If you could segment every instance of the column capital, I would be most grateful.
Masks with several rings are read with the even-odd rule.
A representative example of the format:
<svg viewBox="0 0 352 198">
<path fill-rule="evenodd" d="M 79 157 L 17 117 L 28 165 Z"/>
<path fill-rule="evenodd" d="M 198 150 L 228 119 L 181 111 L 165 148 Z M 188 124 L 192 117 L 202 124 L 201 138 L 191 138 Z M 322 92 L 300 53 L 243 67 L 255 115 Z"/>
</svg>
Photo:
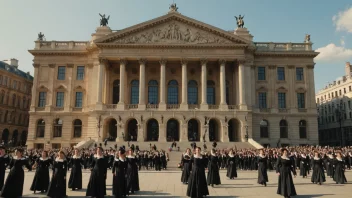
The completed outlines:
<svg viewBox="0 0 352 198">
<path fill-rule="evenodd" d="M 243 64 L 242 65 L 246 63 L 246 60 L 244 59 L 237 59 L 237 63 L 239 64 Z"/>
<path fill-rule="evenodd" d="M 123 58 L 121 58 L 119 62 L 120 62 L 120 65 L 127 65 L 128 62 L 127 59 Z"/>
<path fill-rule="evenodd" d="M 145 65 L 147 63 L 147 59 L 145 58 L 141 58 L 137 61 L 139 61 L 140 65 Z"/>
<path fill-rule="evenodd" d="M 200 59 L 201 65 L 206 65 L 208 61 L 207 58 L 202 58 Z"/>
<path fill-rule="evenodd" d="M 226 59 L 219 59 L 218 61 L 221 67 L 221 65 L 226 65 L 226 61 L 227 63 Z"/>
<path fill-rule="evenodd" d="M 181 64 L 183 65 L 187 65 L 188 63 L 188 59 L 186 58 L 181 58 Z"/>
<path fill-rule="evenodd" d="M 314 69 L 315 65 L 315 64 L 316 63 L 307 65 L 305 66 L 309 69 Z"/>
<path fill-rule="evenodd" d="M 268 65 L 269 69 L 276 69 L 277 66 L 275 65 L 269 65 L 269 67 Z"/>
<path fill-rule="evenodd" d="M 100 64 L 106 64 L 108 60 L 105 58 L 99 58 L 98 60 Z"/>
<path fill-rule="evenodd" d="M 167 59 L 165 58 L 161 58 L 159 61 L 160 65 L 165 66 L 167 62 Z"/>
<path fill-rule="evenodd" d="M 33 63 L 33 67 L 35 68 L 39 68 L 40 66 L 40 64 L 38 63 Z"/>
<path fill-rule="evenodd" d="M 56 64 L 49 64 L 50 69 L 51 68 L 55 68 L 56 66 Z"/>
</svg>

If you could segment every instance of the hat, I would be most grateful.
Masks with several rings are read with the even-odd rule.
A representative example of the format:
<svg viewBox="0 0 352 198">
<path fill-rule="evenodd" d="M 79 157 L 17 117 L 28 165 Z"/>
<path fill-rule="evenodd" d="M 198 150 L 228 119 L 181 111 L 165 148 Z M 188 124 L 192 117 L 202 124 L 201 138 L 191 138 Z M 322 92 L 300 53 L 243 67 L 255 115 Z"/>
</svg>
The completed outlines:
<svg viewBox="0 0 352 198">
<path fill-rule="evenodd" d="M 120 147 L 119 150 L 120 153 L 123 154 L 125 153 L 125 149 L 122 147 Z"/>
</svg>

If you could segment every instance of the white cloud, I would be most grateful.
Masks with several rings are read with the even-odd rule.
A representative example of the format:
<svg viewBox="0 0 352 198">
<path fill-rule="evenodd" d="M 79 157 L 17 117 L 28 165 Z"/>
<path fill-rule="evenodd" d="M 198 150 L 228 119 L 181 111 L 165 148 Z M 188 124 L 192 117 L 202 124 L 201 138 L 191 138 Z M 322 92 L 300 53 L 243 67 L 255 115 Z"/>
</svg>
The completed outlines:
<svg viewBox="0 0 352 198">
<path fill-rule="evenodd" d="M 342 38 L 341 36 L 340 42 L 341 46 L 343 46 L 344 48 L 345 44 L 345 40 L 344 35 Z"/>
<path fill-rule="evenodd" d="M 350 8 L 340 12 L 336 15 L 334 15 L 332 19 L 334 23 L 336 26 L 336 30 L 339 31 L 346 31 L 350 33 L 352 33 L 352 7 Z"/>
<path fill-rule="evenodd" d="M 335 44 L 331 43 L 326 46 L 316 49 L 317 52 L 321 52 L 320 53 L 315 59 L 315 61 L 331 62 L 338 61 L 342 61 L 346 62 L 351 60 L 349 59 L 352 59 L 352 49 L 345 48 L 344 46 L 336 46 Z"/>
</svg>

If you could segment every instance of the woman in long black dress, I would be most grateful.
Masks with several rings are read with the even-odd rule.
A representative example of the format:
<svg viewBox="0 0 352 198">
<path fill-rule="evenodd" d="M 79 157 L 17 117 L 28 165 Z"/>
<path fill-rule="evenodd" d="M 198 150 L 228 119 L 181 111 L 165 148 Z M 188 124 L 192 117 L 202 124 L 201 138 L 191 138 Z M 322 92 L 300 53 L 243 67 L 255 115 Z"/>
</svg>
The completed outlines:
<svg viewBox="0 0 352 198">
<path fill-rule="evenodd" d="M 10 171 L 8 175 L 4 185 L 1 191 L 0 197 L 10 198 L 11 197 L 21 197 L 23 192 L 24 177 L 24 173 L 23 166 L 24 166 L 30 171 L 31 171 L 31 167 L 27 159 L 23 157 L 23 150 L 21 149 L 16 149 L 15 154 L 15 156 L 11 159 L 10 164 Z"/>
<path fill-rule="evenodd" d="M 65 155 L 63 151 L 59 151 L 57 156 L 54 162 L 53 163 L 53 175 L 48 189 L 47 196 L 53 198 L 60 198 L 67 197 L 66 192 L 66 180 L 67 170 L 68 164 L 66 160 Z"/>
<path fill-rule="evenodd" d="M 136 191 L 138 191 L 140 190 L 139 185 L 139 178 L 138 171 L 137 160 L 133 152 L 134 151 L 130 149 L 127 158 L 127 163 L 128 161 L 126 174 L 127 180 L 127 190 L 128 194 L 130 191 L 132 194 Z"/>
<path fill-rule="evenodd" d="M 41 191 L 41 193 L 47 192 L 50 180 L 49 175 L 49 167 L 51 164 L 52 163 L 49 157 L 48 158 L 48 153 L 47 151 L 43 151 L 41 157 L 37 159 L 33 167 L 36 167 L 36 171 L 30 190 L 35 192 L 34 193 L 35 195 L 36 191 Z"/>
<path fill-rule="evenodd" d="M 279 194 L 285 197 L 286 198 L 297 195 L 296 192 L 292 177 L 291 172 L 295 175 L 293 176 L 296 177 L 296 172 L 293 165 L 292 160 L 288 157 L 288 153 L 287 149 L 282 149 L 282 156 L 278 158 L 276 165 L 276 172 L 278 175 L 278 185 L 277 194 Z"/>
<path fill-rule="evenodd" d="M 302 178 L 307 178 L 307 176 L 309 172 L 309 157 L 304 154 L 302 154 L 301 157 L 300 172 L 300 176 L 304 177 Z"/>
<path fill-rule="evenodd" d="M 267 181 L 268 183 L 267 166 L 267 158 L 264 154 L 264 151 L 261 149 L 260 149 L 258 157 L 258 184 L 260 184 L 266 186 Z"/>
<path fill-rule="evenodd" d="M 106 180 L 107 168 L 108 164 L 106 159 L 104 157 L 103 150 L 101 147 L 97 147 L 96 152 L 96 154 L 92 160 L 91 169 L 91 173 L 89 181 L 87 188 L 86 196 L 89 196 L 99 198 L 103 198 L 106 194 Z"/>
<path fill-rule="evenodd" d="M 191 177 L 190 175 L 187 191 L 187 196 L 190 197 L 195 198 L 199 198 L 204 196 L 209 195 L 209 194 L 205 173 L 205 168 L 207 164 L 200 152 L 201 152 L 201 148 L 196 146 L 195 153 L 192 158 L 192 168 Z"/>
<path fill-rule="evenodd" d="M 77 189 L 82 189 L 82 168 L 83 160 L 81 156 L 80 155 L 78 148 L 75 148 L 74 150 L 74 154 L 71 159 L 69 164 L 72 166 L 71 172 L 68 184 L 68 188 L 71 188 L 73 191 Z"/>
<path fill-rule="evenodd" d="M 331 176 L 329 177 L 332 178 L 334 177 L 334 165 L 335 159 L 334 155 L 330 152 L 329 151 L 328 158 L 328 165 L 327 172 L 327 176 Z"/>
<path fill-rule="evenodd" d="M 336 158 L 334 162 L 334 164 L 335 170 L 333 179 L 336 183 L 337 184 L 342 184 L 347 183 L 347 180 L 345 176 L 345 163 L 342 157 L 341 152 L 337 152 L 336 154 Z"/>
<path fill-rule="evenodd" d="M 5 171 L 10 161 L 9 157 L 6 153 L 5 148 L 6 147 L 0 146 L 0 190 L 1 190 L 4 184 L 5 176 Z"/>
<path fill-rule="evenodd" d="M 236 157 L 233 152 L 233 150 L 230 150 L 228 155 L 227 162 L 227 172 L 226 176 L 231 179 L 237 178 L 237 161 Z"/>
<path fill-rule="evenodd" d="M 125 150 L 122 148 L 120 148 L 118 152 L 116 154 L 115 159 L 113 163 L 112 169 L 113 177 L 113 194 L 115 198 L 121 198 L 126 197 L 127 193 L 126 182 L 126 177 L 125 177 L 127 166 L 127 162 L 125 156 Z"/>
<path fill-rule="evenodd" d="M 318 152 L 316 150 L 314 153 L 314 157 L 312 161 L 313 161 L 313 171 L 311 179 L 311 182 L 317 184 L 321 185 L 324 181 L 325 182 L 324 166 L 324 162 L 323 161 L 320 157 Z"/>
<path fill-rule="evenodd" d="M 188 147 L 186 151 L 184 154 L 183 153 L 181 164 L 182 162 L 182 169 L 181 182 L 184 184 L 188 184 L 189 177 L 191 173 L 191 151 Z"/>
<path fill-rule="evenodd" d="M 207 178 L 207 182 L 208 186 L 212 186 L 221 184 L 221 182 L 219 172 L 219 158 L 214 148 L 213 150 L 212 148 L 211 153 L 209 164 L 209 166 Z"/>
</svg>

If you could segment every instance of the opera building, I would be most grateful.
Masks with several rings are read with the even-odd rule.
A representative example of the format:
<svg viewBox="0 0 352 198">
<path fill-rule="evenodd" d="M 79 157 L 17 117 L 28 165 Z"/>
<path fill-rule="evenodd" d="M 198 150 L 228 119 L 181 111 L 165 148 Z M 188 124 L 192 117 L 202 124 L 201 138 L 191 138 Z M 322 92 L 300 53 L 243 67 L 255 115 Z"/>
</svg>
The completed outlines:
<svg viewBox="0 0 352 198">
<path fill-rule="evenodd" d="M 97 28 L 90 41 L 45 41 L 41 39 L 35 41 L 35 48 L 29 51 L 34 57 L 34 77 L 27 147 L 37 147 L 50 146 L 56 148 L 70 146 L 90 139 L 101 142 L 107 138 L 112 141 L 136 141 L 140 142 L 153 141 L 165 142 L 170 141 L 190 142 L 194 141 L 245 142 L 267 146 L 309 144 L 316 144 L 318 140 L 318 130 L 314 80 L 314 58 L 318 53 L 313 50 L 310 39 L 297 43 L 253 42 L 253 37 L 246 28 L 238 28 L 234 31 L 224 30 L 185 16 L 172 9 L 168 14 L 118 31 L 113 31 L 106 25 Z"/>
</svg>

